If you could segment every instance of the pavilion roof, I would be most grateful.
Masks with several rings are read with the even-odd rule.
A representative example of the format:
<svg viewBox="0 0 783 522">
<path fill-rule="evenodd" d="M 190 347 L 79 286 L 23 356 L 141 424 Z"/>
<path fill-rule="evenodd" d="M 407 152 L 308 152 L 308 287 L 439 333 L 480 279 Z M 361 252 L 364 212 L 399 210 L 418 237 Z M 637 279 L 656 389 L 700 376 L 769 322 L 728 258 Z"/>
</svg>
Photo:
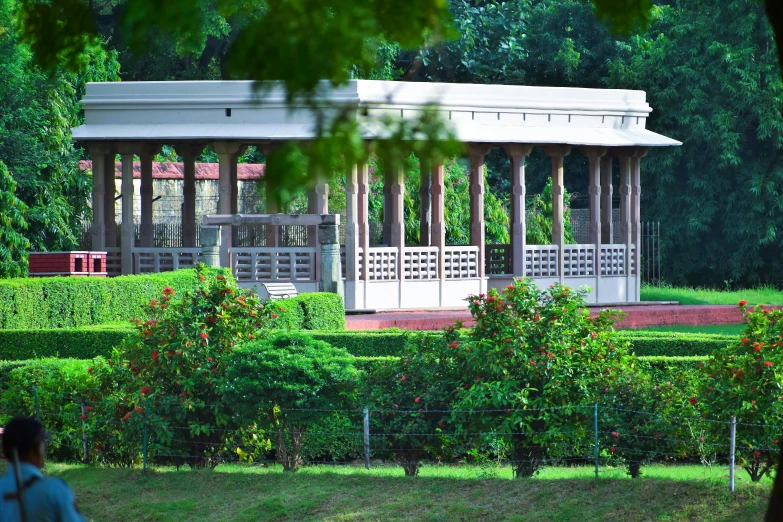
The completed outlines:
<svg viewBox="0 0 783 522">
<path fill-rule="evenodd" d="M 330 110 L 355 109 L 365 139 L 384 139 L 384 132 L 379 117 L 411 118 L 433 104 L 444 120 L 450 120 L 459 139 L 463 142 L 590 145 L 601 146 L 674 146 L 682 143 L 645 129 L 646 121 L 651 110 L 644 91 L 601 89 L 353 80 L 342 86 L 332 88 L 325 83 L 315 101 Z M 83 141 L 200 142 L 231 140 L 253 143 L 284 140 L 307 140 L 315 135 L 315 115 L 301 103 L 286 104 L 283 90 L 277 84 L 263 84 L 264 90 L 256 90 L 252 81 L 200 81 L 196 82 L 123 82 L 89 83 L 83 101 L 86 123 L 72 130 L 74 139 Z"/>
</svg>

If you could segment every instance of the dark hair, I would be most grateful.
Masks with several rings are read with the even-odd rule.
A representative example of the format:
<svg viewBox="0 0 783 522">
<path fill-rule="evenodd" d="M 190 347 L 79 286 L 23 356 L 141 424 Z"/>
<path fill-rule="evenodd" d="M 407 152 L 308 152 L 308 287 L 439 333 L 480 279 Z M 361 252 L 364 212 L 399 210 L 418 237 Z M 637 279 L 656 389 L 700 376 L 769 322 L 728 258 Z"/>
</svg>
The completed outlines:
<svg viewBox="0 0 783 522">
<path fill-rule="evenodd" d="M 25 457 L 31 450 L 35 448 L 38 441 L 45 439 L 45 433 L 42 424 L 33 418 L 25 417 L 16 417 L 6 424 L 4 428 L 2 438 L 3 454 L 8 460 L 12 460 L 12 449 L 16 448 L 19 458 Z"/>
</svg>

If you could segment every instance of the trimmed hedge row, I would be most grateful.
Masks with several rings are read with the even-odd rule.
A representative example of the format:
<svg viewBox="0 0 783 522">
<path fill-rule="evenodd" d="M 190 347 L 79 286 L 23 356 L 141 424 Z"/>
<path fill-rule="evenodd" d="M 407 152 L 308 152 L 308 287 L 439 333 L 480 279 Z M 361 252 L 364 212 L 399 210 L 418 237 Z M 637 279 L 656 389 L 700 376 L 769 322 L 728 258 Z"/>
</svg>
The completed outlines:
<svg viewBox="0 0 783 522">
<path fill-rule="evenodd" d="M 0 361 L 6 361 L 53 357 L 88 359 L 98 356 L 110 357 L 112 348 L 133 334 L 135 328 L 123 323 L 73 328 L 10 329 L 0 330 Z M 338 339 L 347 332 L 325 331 L 329 329 L 336 330 L 344 328 L 344 314 L 335 313 L 334 310 L 341 311 L 343 306 L 342 298 L 338 294 L 315 293 L 301 295 L 295 298 L 274 301 L 270 303 L 277 315 L 277 329 L 306 330 L 313 325 L 320 326 L 324 340 Z M 405 340 L 398 332 L 397 337 L 397 345 Z M 341 343 L 332 343 L 336 346 L 343 347 Z M 399 353 L 395 351 L 383 355 Z M 323 313 L 329 308 L 329 313 Z"/>
<path fill-rule="evenodd" d="M 705 356 L 717 349 L 723 348 L 735 340 L 737 338 L 726 335 L 690 333 L 642 331 L 620 331 L 619 335 L 630 340 L 631 344 L 631 350 L 640 356 Z"/>
<path fill-rule="evenodd" d="M 68 328 L 95 325 L 128 320 L 139 315 L 142 306 L 155 297 L 159 297 L 164 287 L 171 286 L 178 293 L 195 289 L 198 283 L 193 269 L 165 273 L 107 278 L 79 277 L 55 277 L 0 280 L 0 329 Z M 228 274 L 228 269 L 209 269 L 217 273 Z"/>
<path fill-rule="evenodd" d="M 355 331 L 337 330 L 344 327 L 344 319 L 330 318 L 319 322 L 314 311 L 324 302 L 331 302 L 335 308 L 341 305 L 340 297 L 335 294 L 306 294 L 320 299 L 298 297 L 271 303 L 278 315 L 277 326 L 282 329 L 307 330 L 309 326 L 319 325 L 323 328 L 309 332 L 313 338 L 346 350 L 354 356 L 367 357 L 378 357 L 393 356 L 401 352 L 405 342 L 405 331 L 395 329 L 371 331 Z M 111 348 L 133 333 L 133 328 L 122 324 L 115 324 L 66 329 L 12 330 L 0 330 L 0 360 L 14 360 L 53 356 L 83 358 L 111 355 Z M 733 339 L 728 336 L 683 333 L 623 332 L 622 334 L 631 340 L 632 350 L 639 356 L 657 356 L 672 357 L 709 355 L 714 349 L 724 347 Z M 309 306 L 312 301 L 318 302 L 318 307 Z M 325 331 L 327 326 L 332 327 L 333 331 Z M 438 331 L 431 335 L 441 335 Z"/>
</svg>

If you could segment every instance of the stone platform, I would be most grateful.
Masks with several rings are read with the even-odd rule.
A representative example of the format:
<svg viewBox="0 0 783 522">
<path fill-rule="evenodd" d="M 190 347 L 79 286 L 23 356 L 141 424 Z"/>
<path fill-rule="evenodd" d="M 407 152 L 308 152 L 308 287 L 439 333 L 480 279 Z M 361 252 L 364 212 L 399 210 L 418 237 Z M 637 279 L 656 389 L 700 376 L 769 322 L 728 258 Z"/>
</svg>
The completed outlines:
<svg viewBox="0 0 783 522">
<path fill-rule="evenodd" d="M 654 304 L 648 305 L 636 304 L 628 307 L 617 306 L 612 308 L 623 310 L 627 314 L 624 320 L 616 324 L 619 329 L 635 329 L 656 326 L 687 325 L 721 325 L 742 323 L 742 316 L 738 308 L 732 305 L 698 305 Z M 398 328 L 410 330 L 440 330 L 459 320 L 466 326 L 471 326 L 471 316 L 467 310 L 419 310 L 386 312 L 350 315 L 346 315 L 346 327 L 350 330 L 372 330 L 390 328 Z M 597 314 L 603 307 L 590 309 L 592 314 Z"/>
</svg>

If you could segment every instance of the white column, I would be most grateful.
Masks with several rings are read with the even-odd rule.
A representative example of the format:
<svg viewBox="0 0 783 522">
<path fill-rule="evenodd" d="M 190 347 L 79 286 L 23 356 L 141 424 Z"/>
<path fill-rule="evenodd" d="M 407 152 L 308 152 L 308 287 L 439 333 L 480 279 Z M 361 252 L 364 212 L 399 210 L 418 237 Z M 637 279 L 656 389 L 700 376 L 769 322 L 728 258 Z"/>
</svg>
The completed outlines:
<svg viewBox="0 0 783 522">
<path fill-rule="evenodd" d="M 369 255 L 370 241 L 369 218 L 369 194 L 370 190 L 369 181 L 369 171 L 367 163 L 362 163 L 358 169 L 358 194 L 357 199 L 359 230 L 359 243 L 363 253 L 362 278 L 365 282 L 365 296 L 367 290 L 366 283 L 369 279 Z"/>
<path fill-rule="evenodd" d="M 195 247 L 196 219 L 195 201 L 196 197 L 195 170 L 195 160 L 200 155 L 203 150 L 203 146 L 196 145 L 177 146 L 177 151 L 183 159 L 184 175 L 183 191 L 182 222 L 182 243 L 183 247 Z"/>
<path fill-rule="evenodd" d="M 601 160 L 601 240 L 603 244 L 612 244 L 614 241 L 612 199 L 613 195 L 612 172 L 612 164 L 613 158 L 610 156 L 604 156 Z"/>
<path fill-rule="evenodd" d="M 139 151 L 141 171 L 141 182 L 140 186 L 141 200 L 140 212 L 141 214 L 140 247 L 154 247 L 153 212 L 153 176 L 152 169 L 153 157 L 155 153 L 153 146 L 145 144 L 139 147 Z"/>
<path fill-rule="evenodd" d="M 239 143 L 233 142 L 214 142 L 212 147 L 218 155 L 219 161 L 219 183 L 218 206 L 218 214 L 231 214 L 231 210 L 233 198 L 232 191 L 232 168 L 235 173 L 235 167 L 238 156 L 244 147 Z M 232 239 L 232 226 L 221 226 L 221 233 L 220 256 L 220 265 L 223 267 L 230 267 L 230 256 L 229 249 L 233 246 Z"/>
<path fill-rule="evenodd" d="M 329 212 L 328 203 L 329 187 L 322 175 L 318 174 L 313 188 L 308 193 L 308 213 L 313 214 L 326 214 Z M 308 226 L 308 245 L 316 248 L 315 261 L 316 259 L 316 268 L 315 272 L 316 280 L 320 280 L 321 254 L 321 250 L 318 246 L 318 226 Z"/>
<path fill-rule="evenodd" d="M 511 160 L 511 215 L 510 232 L 512 267 L 512 272 L 515 277 L 523 277 L 526 273 L 525 261 L 526 255 L 526 226 L 525 203 L 526 190 L 525 181 L 525 158 L 532 150 L 532 145 L 516 144 L 508 144 L 503 147 Z"/>
<path fill-rule="evenodd" d="M 122 181 L 121 188 L 122 210 L 121 241 L 121 273 L 124 275 L 133 274 L 133 269 L 134 227 L 133 197 L 134 197 L 133 173 L 133 156 L 134 144 L 121 144 L 118 148 L 122 162 Z"/>
<path fill-rule="evenodd" d="M 631 177 L 630 169 L 632 152 L 629 153 L 624 150 L 617 153 L 620 154 L 628 154 L 619 156 L 619 162 L 620 166 L 619 170 L 620 184 L 619 188 L 620 198 L 620 242 L 625 245 L 625 263 L 624 272 L 627 278 L 630 275 L 632 235 L 631 222 L 631 197 L 630 193 Z"/>
<path fill-rule="evenodd" d="M 640 164 L 641 160 L 647 153 L 649 149 L 641 147 L 637 147 L 634 155 L 631 160 L 631 228 L 632 242 L 635 247 L 635 251 L 633 255 L 634 264 L 635 268 L 632 275 L 636 276 L 635 294 L 634 299 L 638 301 L 640 297 L 641 269 L 641 230 L 640 207 L 641 188 L 640 177 Z"/>
<path fill-rule="evenodd" d="M 445 227 L 444 180 L 444 165 L 440 162 L 432 168 L 432 185 L 431 189 L 432 199 L 431 245 L 438 247 L 438 276 L 441 280 L 441 288 L 446 277 L 445 268 L 445 243 L 446 231 Z"/>
<path fill-rule="evenodd" d="M 277 247 L 279 243 L 278 239 L 279 237 L 279 233 L 278 226 L 270 223 L 265 225 L 265 247 Z M 278 203 L 271 191 L 269 183 L 265 183 L 265 198 L 266 214 L 276 214 L 280 212 L 280 208 Z"/>
<path fill-rule="evenodd" d="M 356 165 L 351 165 L 346 173 L 346 182 L 345 186 L 346 198 L 345 250 L 346 276 L 346 281 L 357 281 L 359 273 L 358 254 L 359 244 L 358 221 L 358 187 L 359 167 Z"/>
<path fill-rule="evenodd" d="M 402 282 L 404 278 L 404 256 L 405 238 L 404 215 L 404 172 L 401 166 L 390 174 L 390 180 L 389 188 L 390 196 L 390 246 L 395 247 L 398 251 L 397 274 L 398 279 Z"/>
<path fill-rule="evenodd" d="M 550 156 L 552 164 L 552 187 L 553 209 L 552 238 L 552 244 L 558 246 L 558 275 L 562 283 L 564 276 L 564 248 L 565 244 L 564 231 L 564 188 L 563 171 L 564 159 L 570 152 L 571 146 L 550 146 L 545 148 L 546 153 Z"/>
<path fill-rule="evenodd" d="M 602 240 L 601 235 L 602 231 L 601 216 L 601 169 L 602 157 L 606 155 L 608 149 L 599 147 L 582 147 L 581 152 L 588 158 L 589 178 L 588 192 L 589 196 L 589 243 L 595 245 L 595 251 L 593 261 L 593 275 L 600 276 L 600 260 Z"/>
<path fill-rule="evenodd" d="M 419 246 L 431 246 L 431 198 L 432 174 L 430 166 L 424 162 L 420 162 L 420 237 Z"/>
<path fill-rule="evenodd" d="M 485 144 L 470 144 L 470 179 L 469 183 L 470 205 L 470 245 L 478 248 L 477 265 L 478 276 L 482 278 L 485 276 L 485 231 L 484 208 L 484 158 L 492 147 Z"/>
</svg>

